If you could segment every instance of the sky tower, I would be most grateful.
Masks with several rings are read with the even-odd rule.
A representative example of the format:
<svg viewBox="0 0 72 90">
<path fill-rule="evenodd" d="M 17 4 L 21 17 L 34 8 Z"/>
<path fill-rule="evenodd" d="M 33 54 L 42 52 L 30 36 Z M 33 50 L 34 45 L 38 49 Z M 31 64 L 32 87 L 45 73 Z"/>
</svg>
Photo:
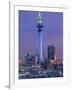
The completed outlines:
<svg viewBox="0 0 72 90">
<path fill-rule="evenodd" d="M 42 57 L 43 53 L 42 48 L 42 27 L 43 29 L 42 20 L 41 13 L 39 11 L 38 20 L 38 26 L 37 24 L 38 32 L 38 37 L 39 35 L 38 42 L 38 62 L 40 66 L 42 62 Z"/>
</svg>

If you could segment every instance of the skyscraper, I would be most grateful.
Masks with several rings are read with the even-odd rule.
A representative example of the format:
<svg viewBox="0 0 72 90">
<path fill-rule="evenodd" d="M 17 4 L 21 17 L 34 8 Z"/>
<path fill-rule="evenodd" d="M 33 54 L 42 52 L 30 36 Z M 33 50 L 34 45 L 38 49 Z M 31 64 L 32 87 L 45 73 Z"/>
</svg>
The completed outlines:
<svg viewBox="0 0 72 90">
<path fill-rule="evenodd" d="M 48 48 L 48 60 L 56 60 L 56 51 L 55 46 L 51 45 L 49 45 Z"/>
<path fill-rule="evenodd" d="M 42 20 L 41 13 L 39 11 L 38 22 L 38 26 L 37 24 L 38 32 L 38 37 L 39 35 L 38 42 L 38 63 L 41 64 L 42 62 L 42 57 L 43 53 L 42 48 L 42 27 L 43 29 Z"/>
</svg>

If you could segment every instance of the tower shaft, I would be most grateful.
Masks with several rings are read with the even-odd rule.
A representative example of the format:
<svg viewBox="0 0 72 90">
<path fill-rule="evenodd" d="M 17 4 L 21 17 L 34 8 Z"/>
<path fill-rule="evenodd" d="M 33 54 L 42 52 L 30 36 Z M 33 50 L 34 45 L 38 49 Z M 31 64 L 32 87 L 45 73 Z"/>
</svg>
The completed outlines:
<svg viewBox="0 0 72 90">
<path fill-rule="evenodd" d="M 42 57 L 43 53 L 42 48 L 42 31 L 37 33 L 39 34 L 39 44 L 38 48 L 39 52 L 38 50 L 39 56 L 39 64 L 43 63 L 42 62 Z"/>
<path fill-rule="evenodd" d="M 43 53 L 42 48 L 42 28 L 43 28 L 41 15 L 39 11 L 38 23 L 37 28 L 38 26 L 38 34 L 39 38 L 38 39 L 38 57 L 39 55 L 38 60 L 39 64 L 43 63 L 42 62 L 42 57 Z"/>
</svg>

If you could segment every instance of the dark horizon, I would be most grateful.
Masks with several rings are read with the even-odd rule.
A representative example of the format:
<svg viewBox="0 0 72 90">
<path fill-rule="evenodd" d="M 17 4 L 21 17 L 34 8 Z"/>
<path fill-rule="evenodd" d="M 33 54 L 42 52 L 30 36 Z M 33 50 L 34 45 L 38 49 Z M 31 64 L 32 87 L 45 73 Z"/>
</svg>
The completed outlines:
<svg viewBox="0 0 72 90">
<path fill-rule="evenodd" d="M 37 27 L 38 21 L 38 12 L 36 11 L 29 11 L 19 10 L 19 59 L 23 60 L 21 59 L 23 59 L 25 54 L 28 52 L 32 54 L 34 54 L 36 52 L 38 44 L 37 39 L 38 39 L 37 35 L 38 37 L 38 31 Z M 61 12 L 41 12 L 42 19 L 43 25 L 44 26 L 42 30 L 43 30 L 43 49 L 47 57 L 47 55 L 48 45 L 52 45 L 56 46 L 56 58 L 59 59 L 63 59 L 63 13 Z"/>
</svg>

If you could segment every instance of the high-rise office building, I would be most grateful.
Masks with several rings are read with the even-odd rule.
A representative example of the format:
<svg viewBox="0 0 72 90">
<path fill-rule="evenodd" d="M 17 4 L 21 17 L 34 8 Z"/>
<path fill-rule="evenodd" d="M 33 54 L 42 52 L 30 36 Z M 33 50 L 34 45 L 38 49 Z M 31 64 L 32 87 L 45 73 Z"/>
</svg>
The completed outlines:
<svg viewBox="0 0 72 90">
<path fill-rule="evenodd" d="M 25 57 L 25 63 L 27 66 L 32 65 L 34 65 L 34 56 L 29 54 L 28 52 L 27 55 Z"/>
<path fill-rule="evenodd" d="M 49 45 L 48 48 L 48 60 L 55 60 L 56 62 L 56 50 L 55 46 L 51 45 Z"/>
</svg>

